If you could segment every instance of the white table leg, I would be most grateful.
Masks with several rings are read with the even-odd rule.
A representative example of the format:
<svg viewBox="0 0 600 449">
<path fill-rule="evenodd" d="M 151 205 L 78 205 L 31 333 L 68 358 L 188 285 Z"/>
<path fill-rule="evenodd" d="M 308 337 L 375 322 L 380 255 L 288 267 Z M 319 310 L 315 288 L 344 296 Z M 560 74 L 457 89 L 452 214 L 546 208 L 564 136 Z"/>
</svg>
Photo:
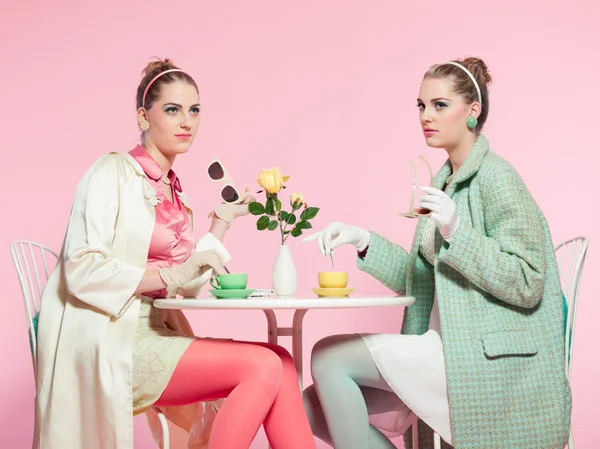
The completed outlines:
<svg viewBox="0 0 600 449">
<path fill-rule="evenodd" d="M 278 327 L 276 315 L 273 310 L 263 310 L 267 319 L 268 329 L 268 342 L 272 344 L 278 344 L 278 336 L 290 336 L 292 339 L 292 357 L 294 361 L 301 391 L 303 390 L 303 384 L 302 373 L 303 367 L 302 344 L 302 326 L 304 316 L 308 310 L 306 309 L 299 309 L 294 312 L 292 327 Z"/>
<path fill-rule="evenodd" d="M 263 310 L 267 320 L 268 330 L 267 328 L 268 334 L 268 344 L 278 344 L 278 338 L 280 329 L 277 325 L 277 319 L 275 314 L 273 310 Z M 271 449 L 271 447 L 268 443 L 267 448 Z"/>
<path fill-rule="evenodd" d="M 293 318 L 292 331 L 292 356 L 294 360 L 299 383 L 300 391 L 303 392 L 303 375 L 302 332 L 303 319 L 308 309 L 300 309 L 295 311 Z"/>
<path fill-rule="evenodd" d="M 268 343 L 273 344 L 278 344 L 278 340 L 279 330 L 280 330 L 277 326 L 277 319 L 275 314 L 273 310 L 262 310 L 265 314 L 267 320 L 268 328 Z"/>
<path fill-rule="evenodd" d="M 299 309 L 294 312 L 292 327 L 278 327 L 277 322 L 277 318 L 273 310 L 263 310 L 267 319 L 268 329 L 268 342 L 271 344 L 278 344 L 278 336 L 291 336 L 292 340 L 292 357 L 294 361 L 299 383 L 300 391 L 303 392 L 302 371 L 303 367 L 302 346 L 302 326 L 304 316 L 308 310 L 306 309 Z"/>
</svg>

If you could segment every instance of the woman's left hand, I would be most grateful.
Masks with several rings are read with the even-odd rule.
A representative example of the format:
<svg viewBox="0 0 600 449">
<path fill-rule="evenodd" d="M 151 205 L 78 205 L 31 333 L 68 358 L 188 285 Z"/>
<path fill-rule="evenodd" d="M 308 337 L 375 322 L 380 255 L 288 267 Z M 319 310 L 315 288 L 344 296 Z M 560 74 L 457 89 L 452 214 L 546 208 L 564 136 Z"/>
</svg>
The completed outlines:
<svg viewBox="0 0 600 449">
<path fill-rule="evenodd" d="M 439 224 L 441 236 L 447 241 L 450 241 L 458 228 L 460 221 L 457 211 L 456 204 L 444 191 L 431 187 L 419 187 L 426 194 L 419 202 L 418 207 L 431 210 L 430 218 Z"/>
<path fill-rule="evenodd" d="M 209 218 L 216 216 L 227 223 L 229 227 L 234 219 L 249 214 L 249 210 L 248 205 L 256 199 L 250 194 L 247 188 L 247 191 L 241 194 L 242 202 L 233 204 L 225 203 L 220 204 L 209 214 Z"/>
</svg>

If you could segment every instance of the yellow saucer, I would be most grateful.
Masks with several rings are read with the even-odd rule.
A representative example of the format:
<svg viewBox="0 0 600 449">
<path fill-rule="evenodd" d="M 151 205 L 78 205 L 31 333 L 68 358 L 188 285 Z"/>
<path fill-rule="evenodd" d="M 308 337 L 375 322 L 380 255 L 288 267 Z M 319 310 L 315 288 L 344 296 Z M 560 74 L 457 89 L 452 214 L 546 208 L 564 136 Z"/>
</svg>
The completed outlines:
<svg viewBox="0 0 600 449">
<path fill-rule="evenodd" d="M 312 288 L 312 291 L 320 297 L 346 297 L 355 290 L 352 288 Z"/>
</svg>

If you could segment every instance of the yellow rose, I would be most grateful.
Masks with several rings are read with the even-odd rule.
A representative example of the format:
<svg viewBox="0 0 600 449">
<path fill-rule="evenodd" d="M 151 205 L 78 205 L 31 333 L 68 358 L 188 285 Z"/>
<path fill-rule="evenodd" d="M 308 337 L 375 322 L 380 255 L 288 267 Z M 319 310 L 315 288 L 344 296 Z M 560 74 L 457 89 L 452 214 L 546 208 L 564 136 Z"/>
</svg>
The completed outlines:
<svg viewBox="0 0 600 449">
<path fill-rule="evenodd" d="M 275 194 L 279 192 L 281 188 L 283 183 L 289 179 L 289 176 L 282 176 L 279 167 L 275 167 L 272 169 L 266 169 L 259 172 L 257 180 L 258 184 L 268 192 L 272 194 Z"/>
<path fill-rule="evenodd" d="M 303 204 L 304 202 L 304 197 L 302 194 L 298 193 L 293 193 L 291 196 L 291 203 L 292 207 L 297 201 L 299 204 Z"/>
</svg>

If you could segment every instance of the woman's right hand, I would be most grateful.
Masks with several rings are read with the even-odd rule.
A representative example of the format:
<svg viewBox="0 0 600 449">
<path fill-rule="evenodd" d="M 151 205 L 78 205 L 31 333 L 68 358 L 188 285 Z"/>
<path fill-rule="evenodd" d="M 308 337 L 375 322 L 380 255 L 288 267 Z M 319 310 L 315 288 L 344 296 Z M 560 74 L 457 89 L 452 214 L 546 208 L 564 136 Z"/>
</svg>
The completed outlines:
<svg viewBox="0 0 600 449">
<path fill-rule="evenodd" d="M 332 222 L 323 230 L 304 238 L 303 242 L 311 241 L 316 239 L 318 247 L 322 255 L 329 255 L 333 249 L 345 244 L 350 244 L 356 247 L 358 252 L 364 251 L 370 243 L 370 233 L 364 229 L 355 226 L 349 225 L 339 222 Z"/>
<path fill-rule="evenodd" d="M 193 251 L 189 258 L 179 266 L 159 269 L 160 276 L 167 285 L 169 291 L 177 288 L 182 287 L 198 278 L 209 269 L 213 269 L 214 274 L 220 274 L 224 272 L 222 257 L 218 251 L 214 250 L 207 250 L 203 251 Z"/>
</svg>

